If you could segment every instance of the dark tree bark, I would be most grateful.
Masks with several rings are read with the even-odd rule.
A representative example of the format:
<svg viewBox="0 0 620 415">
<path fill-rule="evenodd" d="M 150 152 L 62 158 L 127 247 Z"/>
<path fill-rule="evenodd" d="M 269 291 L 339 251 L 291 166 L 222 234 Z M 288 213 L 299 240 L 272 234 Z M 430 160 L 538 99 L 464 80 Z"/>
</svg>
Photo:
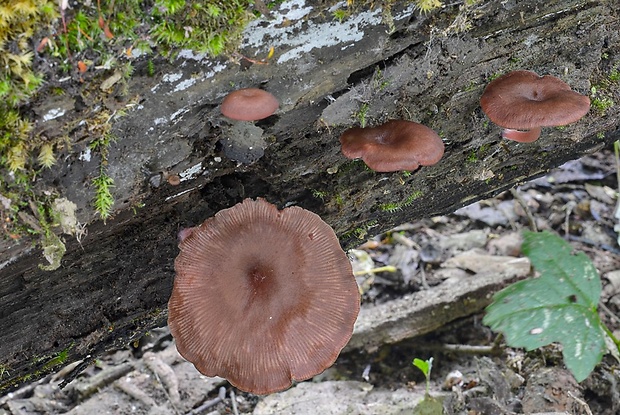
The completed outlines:
<svg viewBox="0 0 620 415">
<path fill-rule="evenodd" d="M 173 62 L 156 61 L 157 76 L 147 77 L 146 62 L 136 63 L 137 70 L 129 83 L 129 101 L 121 102 L 111 94 L 105 100 L 109 110 L 125 109 L 128 114 L 111 122 L 118 141 L 111 146 L 107 171 L 115 181 L 116 215 L 105 224 L 96 220 L 91 208 L 92 190 L 88 184 L 99 168 L 97 157 L 88 162 L 79 157 L 89 142 L 86 132 L 75 132 L 74 145 L 61 166 L 40 179 L 46 186 L 78 204 L 78 217 L 89 229 L 81 243 L 65 235 L 67 251 L 58 270 L 44 271 L 37 265 L 44 262 L 40 251 L 23 242 L 2 243 L 0 297 L 0 353 L 3 371 L 2 387 L 12 387 L 27 375 L 40 376 L 65 357 L 58 353 L 67 349 L 69 359 L 92 359 L 107 349 L 122 347 L 153 327 L 166 324 L 166 306 L 173 284 L 178 229 L 198 224 L 208 217 L 247 198 L 262 197 L 279 206 L 298 205 L 317 213 L 334 228 L 344 248 L 350 248 L 365 238 L 404 222 L 446 213 L 540 175 L 564 162 L 599 150 L 619 138 L 620 111 L 616 104 L 603 111 L 594 107 L 583 120 L 564 128 L 546 128 L 538 142 L 525 145 L 500 140 L 499 128 L 488 122 L 479 107 L 479 98 L 490 77 L 520 68 L 558 76 L 580 93 L 589 94 L 596 85 L 596 97 L 620 101 L 619 87 L 608 76 L 620 63 L 619 1 L 533 0 L 525 1 L 483 1 L 471 7 L 452 5 L 424 16 L 400 0 L 388 11 L 362 9 L 339 24 L 323 6 L 291 2 L 270 20 L 249 27 L 239 53 L 258 61 L 274 46 L 276 55 L 265 65 L 241 58 L 213 60 L 181 52 Z M 446 156 L 435 166 L 422 168 L 412 174 L 371 172 L 360 162 L 341 157 L 338 136 L 346 129 L 363 121 L 372 126 L 397 117 L 424 123 L 440 133 L 446 144 Z M 255 124 L 261 130 L 223 120 L 217 105 L 230 89 L 259 86 L 275 94 L 282 103 L 278 114 Z M 57 124 L 79 120 L 77 94 L 58 98 L 49 96 L 34 108 L 41 129 L 52 132 Z M 43 115 L 54 107 L 65 108 L 65 116 L 44 122 Z M 178 187 L 169 185 L 164 177 L 176 173 L 183 179 Z"/>
</svg>

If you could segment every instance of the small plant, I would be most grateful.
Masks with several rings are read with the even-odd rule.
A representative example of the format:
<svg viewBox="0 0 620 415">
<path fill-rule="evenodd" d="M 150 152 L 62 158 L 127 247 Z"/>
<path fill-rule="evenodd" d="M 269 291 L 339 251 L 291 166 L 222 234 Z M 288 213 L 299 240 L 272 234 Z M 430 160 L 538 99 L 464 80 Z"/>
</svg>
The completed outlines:
<svg viewBox="0 0 620 415">
<path fill-rule="evenodd" d="M 415 358 L 412 363 L 416 367 L 422 371 L 425 377 L 426 387 L 425 393 L 428 397 L 430 388 L 430 375 L 432 368 L 433 357 L 426 360 L 422 360 L 418 358 Z"/>
<path fill-rule="evenodd" d="M 338 9 L 332 12 L 333 17 L 341 23 L 349 16 L 349 12 L 348 10 Z"/>
<path fill-rule="evenodd" d="M 367 119 L 367 115 L 369 108 L 369 104 L 367 103 L 363 103 L 360 108 L 357 114 L 357 118 L 360 123 L 360 127 L 364 128 L 366 127 Z"/>
<path fill-rule="evenodd" d="M 416 0 L 415 2 L 416 8 L 420 10 L 421 13 L 426 13 L 441 7 L 442 6 L 442 2 L 438 0 Z"/>
<path fill-rule="evenodd" d="M 391 203 L 386 203 L 379 205 L 380 210 L 391 213 L 401 210 L 401 205 L 400 207 L 399 203 L 389 202 Z"/>
<path fill-rule="evenodd" d="M 91 150 L 99 152 L 101 159 L 99 171 L 99 175 L 91 180 L 95 190 L 95 197 L 93 203 L 96 211 L 105 222 L 111 215 L 114 202 L 114 198 L 111 192 L 111 188 L 114 187 L 114 180 L 107 175 L 106 168 L 108 160 L 109 147 L 114 138 L 109 132 L 105 132 L 102 136 L 92 141 L 89 146 Z"/>
<path fill-rule="evenodd" d="M 417 191 L 413 191 L 401 204 L 401 207 L 407 207 L 412 205 L 414 201 L 423 195 L 423 191 L 415 190 Z"/>
<path fill-rule="evenodd" d="M 430 395 L 430 374 L 431 374 L 433 358 L 431 356 L 428 360 L 423 360 L 415 358 L 412 363 L 414 366 L 421 370 L 425 377 L 426 388 L 425 389 L 425 395 L 423 399 L 415 408 L 413 412 L 414 415 L 438 415 L 443 413 L 443 406 L 440 400 Z"/>
<path fill-rule="evenodd" d="M 310 189 L 313 197 L 314 197 L 321 200 L 322 201 L 324 201 L 327 195 L 327 193 L 326 192 L 315 189 Z"/>
<path fill-rule="evenodd" d="M 488 306 L 483 322 L 494 330 L 503 333 L 509 346 L 514 347 L 522 347 L 529 351 L 556 342 L 563 345 L 562 351 L 565 364 L 579 382 L 584 380 L 601 360 L 606 348 L 606 336 L 610 338 L 620 350 L 620 342 L 602 322 L 597 311 L 597 306 L 601 292 L 601 282 L 598 272 L 587 256 L 581 252 L 574 254 L 571 246 L 561 238 L 549 232 L 533 232 L 525 231 L 522 250 L 539 273 L 539 277 L 515 283 L 495 295 L 492 304 Z"/>
</svg>

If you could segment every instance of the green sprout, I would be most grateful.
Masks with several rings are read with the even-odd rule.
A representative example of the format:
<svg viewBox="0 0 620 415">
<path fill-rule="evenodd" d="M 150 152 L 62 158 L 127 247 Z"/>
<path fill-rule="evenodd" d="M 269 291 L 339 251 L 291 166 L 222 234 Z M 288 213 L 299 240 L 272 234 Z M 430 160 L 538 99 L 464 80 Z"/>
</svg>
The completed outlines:
<svg viewBox="0 0 620 415">
<path fill-rule="evenodd" d="M 425 394 L 429 396 L 430 384 L 430 376 L 432 368 L 433 357 L 426 360 L 422 360 L 418 358 L 415 358 L 412 363 L 416 367 L 422 371 L 425 377 L 426 385 L 426 389 Z"/>
<path fill-rule="evenodd" d="M 432 368 L 433 357 L 428 358 L 430 359 L 424 360 L 416 358 L 413 360 L 412 364 L 424 373 L 426 385 L 425 396 L 415 408 L 413 412 L 414 415 L 435 415 L 443 413 L 443 406 L 440 400 L 430 395 L 430 376 Z"/>
</svg>

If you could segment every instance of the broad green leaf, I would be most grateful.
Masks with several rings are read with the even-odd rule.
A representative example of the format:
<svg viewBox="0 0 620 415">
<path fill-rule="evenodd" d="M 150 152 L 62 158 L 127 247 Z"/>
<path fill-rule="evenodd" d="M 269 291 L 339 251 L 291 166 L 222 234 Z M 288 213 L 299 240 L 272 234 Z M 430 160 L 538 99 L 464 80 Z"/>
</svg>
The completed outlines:
<svg viewBox="0 0 620 415">
<path fill-rule="evenodd" d="M 428 378 L 432 369 L 432 364 L 433 358 L 431 357 L 430 359 L 425 361 L 418 358 L 415 358 L 412 363 L 415 367 L 419 368 L 422 371 L 426 378 Z"/>
<path fill-rule="evenodd" d="M 483 321 L 495 331 L 502 332 L 505 336 L 509 345 L 515 347 L 523 347 L 530 350 L 555 342 L 561 343 L 563 347 L 563 356 L 566 365 L 578 381 L 584 380 L 601 360 L 605 349 L 605 332 L 597 312 L 597 307 L 601 290 L 601 282 L 597 271 L 586 255 L 582 253 L 572 254 L 572 247 L 562 239 L 548 232 L 536 233 L 526 231 L 522 249 L 539 273 L 539 277 L 514 284 L 496 294 L 493 303 L 487 307 L 487 313 Z"/>
</svg>

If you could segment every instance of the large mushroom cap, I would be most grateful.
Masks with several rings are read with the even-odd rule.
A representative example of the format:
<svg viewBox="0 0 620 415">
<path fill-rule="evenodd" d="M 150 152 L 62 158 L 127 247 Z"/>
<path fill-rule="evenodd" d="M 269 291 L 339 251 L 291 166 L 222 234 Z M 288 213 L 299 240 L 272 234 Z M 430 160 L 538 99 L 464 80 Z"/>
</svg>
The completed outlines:
<svg viewBox="0 0 620 415">
<path fill-rule="evenodd" d="M 540 76 L 530 71 L 521 70 L 508 73 L 494 80 L 488 84 L 480 100 L 482 109 L 492 122 L 504 128 L 522 130 L 545 127 L 566 125 L 575 122 L 581 118 L 589 111 L 590 101 L 588 97 L 571 90 L 570 86 L 554 76 Z"/>
<path fill-rule="evenodd" d="M 221 103 L 221 113 L 225 116 L 232 119 L 246 121 L 256 121 L 270 116 L 279 108 L 279 102 L 271 93 L 257 88 L 247 88 L 234 91 L 228 94 Z"/>
<path fill-rule="evenodd" d="M 179 245 L 181 251 L 175 262 L 176 276 L 172 295 L 169 301 L 169 325 L 181 355 L 194 364 L 203 375 L 224 377 L 240 389 L 259 394 L 270 393 L 290 387 L 292 380 L 305 380 L 321 372 L 333 363 L 350 338 L 360 305 L 359 291 L 349 261 L 332 229 L 315 214 L 298 207 L 290 207 L 281 211 L 263 199 L 253 200 L 247 199 L 235 206 L 221 211 L 184 235 Z"/>
<path fill-rule="evenodd" d="M 444 145 L 438 134 L 430 128 L 418 123 L 402 120 L 391 120 L 384 124 L 374 127 L 361 128 L 357 127 L 347 130 L 340 136 L 341 150 L 344 156 L 351 159 L 362 158 L 368 167 L 378 172 L 407 171 L 414 171 L 421 165 L 427 166 L 435 164 L 440 160 L 444 153 Z"/>
</svg>

